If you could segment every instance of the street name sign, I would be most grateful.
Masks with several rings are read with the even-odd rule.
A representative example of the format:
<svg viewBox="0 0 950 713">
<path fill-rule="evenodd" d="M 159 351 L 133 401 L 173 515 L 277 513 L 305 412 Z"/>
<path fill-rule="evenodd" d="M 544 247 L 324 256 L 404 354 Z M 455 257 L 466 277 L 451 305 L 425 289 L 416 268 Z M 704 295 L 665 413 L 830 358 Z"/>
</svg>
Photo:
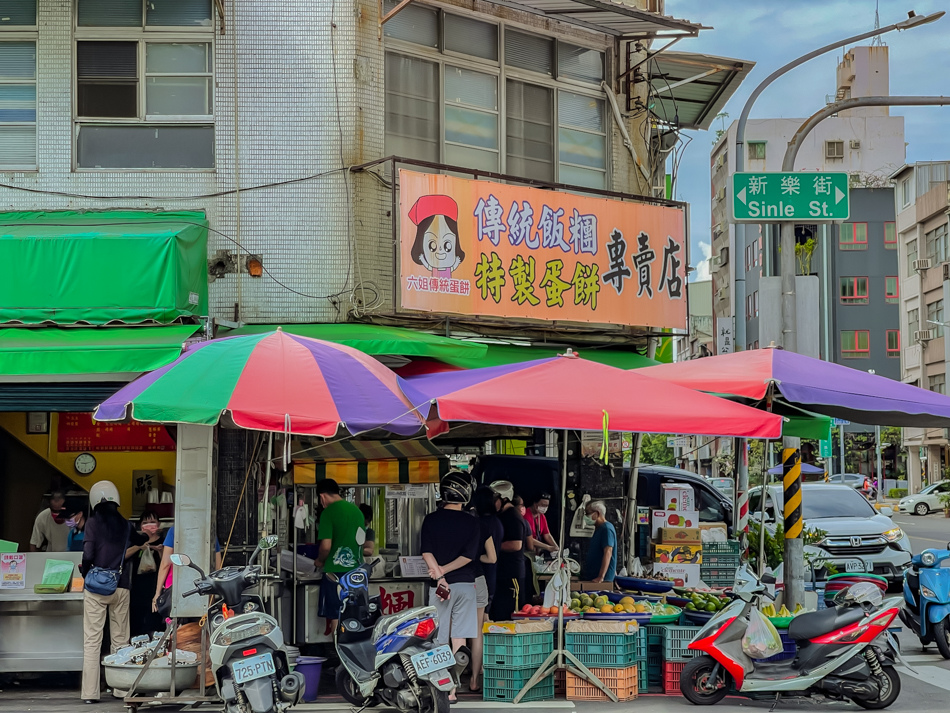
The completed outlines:
<svg viewBox="0 0 950 713">
<path fill-rule="evenodd" d="M 841 172 L 830 173 L 826 172 L 744 172 L 733 174 L 733 217 L 736 222 L 754 222 L 758 223 L 784 221 L 838 222 L 847 220 L 850 216 L 849 189 L 849 174 Z"/>
</svg>

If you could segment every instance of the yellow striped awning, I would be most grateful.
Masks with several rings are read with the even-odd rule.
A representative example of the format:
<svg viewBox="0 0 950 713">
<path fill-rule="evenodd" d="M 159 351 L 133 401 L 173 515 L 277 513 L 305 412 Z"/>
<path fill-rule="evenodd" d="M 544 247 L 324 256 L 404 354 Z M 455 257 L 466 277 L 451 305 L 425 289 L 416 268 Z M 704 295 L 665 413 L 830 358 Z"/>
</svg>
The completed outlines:
<svg viewBox="0 0 950 713">
<path fill-rule="evenodd" d="M 299 454 L 294 461 L 294 484 L 314 484 L 320 480 L 332 478 L 342 485 L 369 485 L 438 483 L 449 467 L 448 459 L 430 442 L 423 440 L 399 441 L 367 441 L 349 440 L 330 443 L 304 440 L 294 444 L 293 451 Z"/>
</svg>

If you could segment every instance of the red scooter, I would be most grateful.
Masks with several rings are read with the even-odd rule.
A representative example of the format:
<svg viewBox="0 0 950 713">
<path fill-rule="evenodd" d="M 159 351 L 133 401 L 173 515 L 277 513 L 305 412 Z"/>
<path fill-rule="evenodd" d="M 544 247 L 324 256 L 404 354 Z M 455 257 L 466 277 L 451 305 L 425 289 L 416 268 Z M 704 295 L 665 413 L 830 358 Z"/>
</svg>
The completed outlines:
<svg viewBox="0 0 950 713">
<path fill-rule="evenodd" d="M 773 662 L 752 659 L 743 651 L 742 640 L 750 621 L 750 613 L 761 597 L 773 598 L 764 584 L 774 584 L 774 579 L 765 576 L 760 583 L 744 564 L 737 573 L 732 602 L 709 621 L 687 647 L 701 654 L 685 665 L 680 682 L 681 693 L 694 705 L 712 705 L 731 694 L 753 699 L 769 699 L 819 696 L 835 700 L 850 700 L 866 709 L 884 709 L 899 697 L 901 683 L 894 664 L 906 665 L 888 628 L 900 612 L 901 600 L 895 597 L 884 602 L 881 590 L 871 583 L 858 583 L 838 594 L 833 608 L 800 614 L 791 621 L 787 634 L 796 641 L 798 649 L 795 659 Z"/>
</svg>

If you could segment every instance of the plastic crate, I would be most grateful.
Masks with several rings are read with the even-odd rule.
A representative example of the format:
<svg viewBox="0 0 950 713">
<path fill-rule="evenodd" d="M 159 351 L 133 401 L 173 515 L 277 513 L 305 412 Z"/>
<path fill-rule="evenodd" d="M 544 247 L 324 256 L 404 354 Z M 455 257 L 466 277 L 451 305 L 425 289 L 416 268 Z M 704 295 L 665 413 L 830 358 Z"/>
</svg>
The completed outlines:
<svg viewBox="0 0 950 713">
<path fill-rule="evenodd" d="M 566 695 L 566 669 L 559 669 L 554 672 L 555 680 L 555 697 L 562 697 Z"/>
<path fill-rule="evenodd" d="M 663 675 L 663 657 L 662 653 L 654 654 L 648 654 L 647 665 L 647 680 L 650 685 L 662 685 Z"/>
<path fill-rule="evenodd" d="M 566 632 L 565 637 L 565 648 L 571 652 L 588 668 L 593 667 L 623 668 L 635 665 L 637 660 L 646 657 L 646 633 L 642 629 L 635 634 L 603 633 L 584 633 Z"/>
<path fill-rule="evenodd" d="M 605 684 L 617 697 L 619 701 L 629 701 L 637 698 L 639 692 L 638 683 L 638 670 L 636 665 L 623 668 L 590 668 L 591 672 Z M 596 686 L 588 681 L 568 671 L 566 677 L 566 700 L 582 700 L 609 701 L 608 696 Z"/>
<path fill-rule="evenodd" d="M 553 650 L 554 643 L 553 632 L 546 632 L 514 634 L 484 633 L 483 661 L 485 667 L 495 667 L 518 668 L 532 667 L 537 668 Z"/>
<path fill-rule="evenodd" d="M 663 692 L 667 695 L 681 695 L 680 686 L 680 681 L 682 672 L 685 667 L 687 662 L 667 662 L 663 664 Z"/>
<path fill-rule="evenodd" d="M 537 670 L 536 668 L 522 668 L 518 669 L 491 667 L 485 667 L 483 675 L 483 699 L 487 701 L 502 701 L 511 702 Z M 555 693 L 555 678 L 553 673 L 543 679 L 536 685 L 528 691 L 522 701 L 526 702 L 533 701 L 553 700 Z"/>
<path fill-rule="evenodd" d="M 739 556 L 740 552 L 740 543 L 737 541 L 729 541 L 725 542 L 703 542 L 702 548 L 704 559 L 707 555 L 730 555 Z"/>
<path fill-rule="evenodd" d="M 766 662 L 774 662 L 793 659 L 797 654 L 797 645 L 795 641 L 785 633 L 779 632 L 783 647 L 783 652 L 764 659 L 757 659 L 757 661 Z"/>
<path fill-rule="evenodd" d="M 666 632 L 664 643 L 663 657 L 666 662 L 681 661 L 685 661 L 695 656 L 697 654 L 687 648 L 689 644 L 695 637 L 702 627 L 698 626 L 671 626 L 666 626 Z"/>
</svg>

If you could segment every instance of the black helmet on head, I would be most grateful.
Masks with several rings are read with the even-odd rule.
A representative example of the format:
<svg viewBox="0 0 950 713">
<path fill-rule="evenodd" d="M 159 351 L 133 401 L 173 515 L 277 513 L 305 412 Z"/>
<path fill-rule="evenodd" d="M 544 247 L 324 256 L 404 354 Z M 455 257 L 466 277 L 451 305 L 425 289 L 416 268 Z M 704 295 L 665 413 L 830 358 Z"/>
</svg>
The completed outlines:
<svg viewBox="0 0 950 713">
<path fill-rule="evenodd" d="M 459 470 L 454 470 L 447 473 L 440 481 L 440 491 L 441 499 L 447 503 L 459 503 L 463 505 L 467 504 L 471 498 L 473 490 L 472 479 L 470 475 Z"/>
</svg>

